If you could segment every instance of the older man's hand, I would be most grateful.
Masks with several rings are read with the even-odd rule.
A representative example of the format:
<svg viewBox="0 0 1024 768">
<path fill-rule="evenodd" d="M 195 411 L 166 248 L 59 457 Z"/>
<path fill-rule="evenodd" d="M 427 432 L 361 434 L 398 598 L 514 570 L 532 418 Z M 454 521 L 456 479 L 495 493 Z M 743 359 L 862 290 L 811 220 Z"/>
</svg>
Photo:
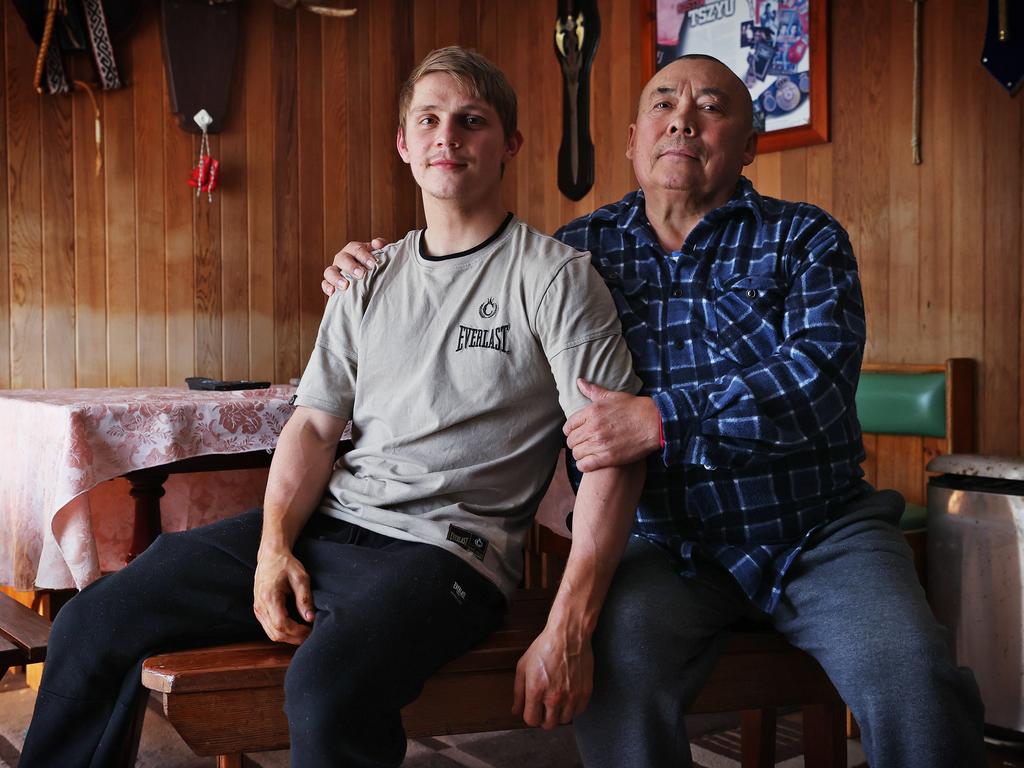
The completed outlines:
<svg viewBox="0 0 1024 768">
<path fill-rule="evenodd" d="M 593 655 L 589 639 L 565 627 L 554 627 L 549 623 L 518 662 L 514 686 L 513 712 L 522 715 L 527 725 L 549 729 L 561 724 L 567 724 L 587 706 L 592 692 L 593 678 Z"/>
<path fill-rule="evenodd" d="M 375 238 L 369 243 L 354 241 L 348 243 L 343 249 L 335 255 L 332 265 L 328 266 L 323 273 L 324 278 L 321 285 L 322 290 L 327 296 L 331 296 L 337 288 L 344 292 L 349 286 L 349 282 L 352 278 L 361 279 L 367 272 L 375 267 L 377 262 L 371 251 L 381 249 L 387 242 L 381 238 Z"/>
<path fill-rule="evenodd" d="M 611 391 L 579 378 L 577 383 L 582 394 L 592 401 L 590 405 L 573 414 L 562 428 L 578 469 L 582 472 L 589 472 L 606 467 L 630 464 L 661 448 L 661 416 L 652 398 Z"/>
</svg>

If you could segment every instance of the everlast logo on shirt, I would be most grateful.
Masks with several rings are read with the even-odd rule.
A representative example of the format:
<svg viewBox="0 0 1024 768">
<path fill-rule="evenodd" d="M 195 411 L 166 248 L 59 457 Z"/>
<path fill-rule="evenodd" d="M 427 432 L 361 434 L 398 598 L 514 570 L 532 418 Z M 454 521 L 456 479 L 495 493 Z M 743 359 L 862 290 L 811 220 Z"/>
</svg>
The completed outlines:
<svg viewBox="0 0 1024 768">
<path fill-rule="evenodd" d="M 479 560 L 483 560 L 489 543 L 483 537 L 451 524 L 450 523 L 447 535 L 447 539 L 473 554 Z"/>
<path fill-rule="evenodd" d="M 481 329 L 460 325 L 458 342 L 456 352 L 464 349 L 477 347 L 497 350 L 508 354 L 507 342 L 510 325 L 507 324 L 493 329 Z"/>
</svg>

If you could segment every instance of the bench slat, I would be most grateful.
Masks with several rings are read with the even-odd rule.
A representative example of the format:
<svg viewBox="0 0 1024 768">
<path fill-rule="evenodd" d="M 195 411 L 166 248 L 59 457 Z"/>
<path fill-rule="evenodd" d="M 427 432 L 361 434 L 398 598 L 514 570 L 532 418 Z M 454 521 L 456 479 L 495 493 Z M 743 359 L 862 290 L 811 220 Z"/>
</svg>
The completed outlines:
<svg viewBox="0 0 1024 768">
<path fill-rule="evenodd" d="M 295 650 L 294 646 L 261 641 L 183 651 L 149 657 L 143 666 L 142 679 L 144 687 L 162 693 L 176 693 L 257 688 L 283 685 L 287 667 Z M 514 669 L 518 660 L 543 628 L 551 602 L 548 590 L 531 590 L 517 594 L 502 627 L 495 631 L 484 643 L 446 665 L 438 674 L 476 673 L 485 671 Z"/>
<path fill-rule="evenodd" d="M 0 593 L 0 637 L 22 650 L 24 657 L 21 663 L 32 663 L 45 661 L 50 625 L 47 620 L 7 595 Z"/>
</svg>

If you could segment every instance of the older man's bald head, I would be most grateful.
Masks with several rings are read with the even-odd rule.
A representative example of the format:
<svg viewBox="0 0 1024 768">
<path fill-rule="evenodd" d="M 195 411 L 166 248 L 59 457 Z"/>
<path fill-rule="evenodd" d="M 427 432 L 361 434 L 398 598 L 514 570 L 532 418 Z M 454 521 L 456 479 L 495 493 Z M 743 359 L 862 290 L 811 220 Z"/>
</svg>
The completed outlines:
<svg viewBox="0 0 1024 768">
<path fill-rule="evenodd" d="M 674 61 L 656 73 L 644 88 L 635 122 L 630 128 L 626 151 L 640 185 L 651 201 L 655 195 L 669 195 L 686 205 L 697 208 L 724 203 L 733 192 L 745 166 L 754 161 L 758 136 L 753 128 L 753 110 L 749 92 L 741 80 L 719 60 L 709 56 L 691 55 Z"/>
<path fill-rule="evenodd" d="M 664 67 L 650 79 L 643 89 L 638 107 L 638 113 L 645 108 L 653 89 L 658 89 L 660 81 L 669 82 L 676 79 L 677 71 L 687 67 L 689 62 L 709 62 L 721 71 L 722 78 L 719 84 L 727 97 L 741 113 L 746 124 L 753 130 L 753 103 L 748 89 L 741 79 L 727 66 L 714 56 L 692 52 L 679 57 Z"/>
</svg>

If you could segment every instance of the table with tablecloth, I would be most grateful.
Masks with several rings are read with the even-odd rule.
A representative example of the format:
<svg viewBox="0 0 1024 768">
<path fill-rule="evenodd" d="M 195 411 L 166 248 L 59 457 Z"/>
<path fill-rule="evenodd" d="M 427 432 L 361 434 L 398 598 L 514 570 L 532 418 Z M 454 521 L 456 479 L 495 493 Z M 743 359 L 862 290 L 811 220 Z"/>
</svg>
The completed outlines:
<svg viewBox="0 0 1024 768">
<path fill-rule="evenodd" d="M 0 584 L 21 589 L 84 587 L 119 559 L 105 550 L 122 546 L 133 523 L 130 499 L 120 491 L 99 485 L 127 473 L 196 457 L 272 450 L 292 410 L 293 386 L 274 386 L 268 389 L 219 392 L 167 387 L 48 390 L 17 390 L 0 392 L 0 562 Z M 198 482 L 201 492 L 171 479 L 164 504 L 164 530 L 178 530 L 209 522 L 254 506 L 262 499 L 266 470 L 220 473 Z"/>
</svg>

